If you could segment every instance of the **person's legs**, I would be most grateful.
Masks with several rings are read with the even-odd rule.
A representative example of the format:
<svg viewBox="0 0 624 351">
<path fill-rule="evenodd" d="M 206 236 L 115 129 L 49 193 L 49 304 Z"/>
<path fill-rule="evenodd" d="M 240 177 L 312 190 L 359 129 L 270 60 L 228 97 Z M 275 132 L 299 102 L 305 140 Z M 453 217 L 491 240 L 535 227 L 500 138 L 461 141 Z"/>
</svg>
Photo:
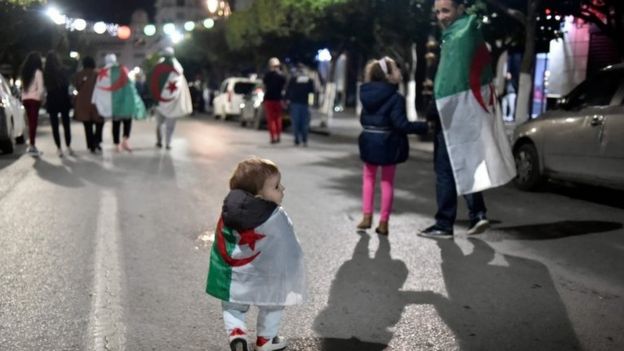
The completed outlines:
<svg viewBox="0 0 624 351">
<path fill-rule="evenodd" d="M 362 208 L 363 218 L 357 226 L 357 229 L 367 229 L 371 227 L 372 223 L 372 218 L 374 210 L 374 195 L 377 165 L 369 164 L 365 162 L 363 166 L 362 181 Z"/>
<path fill-rule="evenodd" d="M 246 314 L 249 309 L 249 305 L 233 303 L 222 301 L 223 318 L 226 332 L 228 336 L 231 345 L 236 342 L 243 342 L 244 348 L 245 350 L 247 346 L 247 329 L 245 321 Z"/>
<path fill-rule="evenodd" d="M 96 145 L 94 132 L 93 127 L 94 123 L 89 121 L 83 121 L 84 130 L 85 130 L 86 143 L 88 148 L 91 152 L 95 152 L 95 145 Z"/>
<path fill-rule="evenodd" d="M 69 110 L 63 110 L 65 111 L 61 111 L 61 115 L 63 127 L 64 131 L 65 143 L 68 148 L 70 148 L 71 144 L 71 123 L 69 115 Z"/>
<path fill-rule="evenodd" d="M 117 119 L 113 119 L 112 124 L 112 135 L 113 141 L 116 146 L 118 146 L 120 141 L 120 130 L 121 120 Z"/>
<path fill-rule="evenodd" d="M 102 135 L 103 131 L 104 121 L 100 121 L 102 122 L 95 122 L 95 136 L 94 134 L 95 140 L 95 145 L 96 149 L 102 150 L 101 149 Z"/>
<path fill-rule="evenodd" d="M 396 171 L 396 165 L 387 165 L 381 167 L 381 206 L 380 221 L 387 222 L 389 218 L 392 211 L 393 204 L 394 186 L 394 179 Z"/>
<path fill-rule="evenodd" d="M 302 118 L 303 118 L 300 104 L 291 103 L 290 108 L 290 113 L 292 121 L 293 127 L 294 141 L 296 145 L 300 145 L 299 144 L 302 138 L 302 122 L 303 124 Z"/>
<path fill-rule="evenodd" d="M 52 110 L 53 111 L 48 111 L 49 113 L 49 118 L 52 130 L 53 137 L 55 144 L 59 150 L 61 147 L 60 141 L 59 124 L 58 111 Z"/>
<path fill-rule="evenodd" d="M 307 147 L 308 134 L 310 119 L 310 113 L 309 109 L 307 105 L 303 105 L 302 110 L 302 121 L 301 130 L 303 145 Z"/>
<path fill-rule="evenodd" d="M 166 121 L 166 147 L 169 148 L 171 143 L 173 133 L 174 133 L 175 128 L 177 119 L 175 118 L 167 118 Z"/>
<path fill-rule="evenodd" d="M 457 206 L 457 196 L 454 177 L 452 169 L 443 134 L 440 132 L 435 135 L 434 146 L 434 167 L 436 175 L 436 196 L 438 209 L 435 217 L 437 226 L 448 231 L 452 231 L 456 216 Z"/>
<path fill-rule="evenodd" d="M 130 136 L 132 125 L 132 118 L 128 118 L 123 120 L 123 139 L 121 145 L 122 148 L 127 151 L 131 152 L 133 150 L 130 146 L 128 141 Z"/>
<path fill-rule="evenodd" d="M 29 143 L 31 147 L 35 147 L 36 135 L 38 120 L 39 109 L 41 105 L 41 102 L 36 100 L 30 99 L 25 99 L 23 103 L 28 118 L 29 138 Z"/>
<path fill-rule="evenodd" d="M 162 147 L 162 125 L 163 125 L 165 121 L 165 117 L 161 113 L 156 110 L 155 112 L 156 118 L 156 133 L 157 141 L 156 146 L 158 147 Z"/>
<path fill-rule="evenodd" d="M 277 133 L 277 117 L 275 111 L 275 101 L 264 101 L 263 106 L 265 111 L 265 115 L 267 124 L 267 128 L 269 132 L 270 136 L 271 142 L 275 142 L 278 136 Z"/>
<path fill-rule="evenodd" d="M 257 331 L 256 348 L 260 350 L 278 350 L 287 347 L 287 342 L 277 336 L 281 320 L 283 313 L 284 307 L 280 306 L 258 306 L 259 309 L 257 321 Z"/>
</svg>

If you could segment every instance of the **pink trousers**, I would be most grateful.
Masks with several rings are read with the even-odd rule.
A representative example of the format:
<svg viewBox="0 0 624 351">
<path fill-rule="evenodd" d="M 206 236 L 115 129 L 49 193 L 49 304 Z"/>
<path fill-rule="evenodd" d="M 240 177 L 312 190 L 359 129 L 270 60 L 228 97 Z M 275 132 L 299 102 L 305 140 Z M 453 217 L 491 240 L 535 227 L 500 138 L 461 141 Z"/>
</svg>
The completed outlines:
<svg viewBox="0 0 624 351">
<path fill-rule="evenodd" d="M 377 168 L 381 167 L 381 205 L 380 220 L 384 221 L 388 221 L 392 210 L 394 189 L 394 180 L 396 169 L 396 165 L 388 165 L 382 166 L 365 163 L 363 169 L 362 206 L 362 210 L 364 214 L 372 214 L 374 210 L 374 198 L 376 178 Z"/>
</svg>

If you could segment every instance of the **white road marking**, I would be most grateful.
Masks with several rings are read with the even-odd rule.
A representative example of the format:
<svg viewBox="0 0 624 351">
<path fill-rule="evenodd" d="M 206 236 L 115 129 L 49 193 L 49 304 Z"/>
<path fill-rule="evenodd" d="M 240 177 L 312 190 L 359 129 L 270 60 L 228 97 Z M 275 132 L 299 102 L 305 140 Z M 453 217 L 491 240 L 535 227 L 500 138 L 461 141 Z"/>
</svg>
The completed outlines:
<svg viewBox="0 0 624 351">
<path fill-rule="evenodd" d="M 123 270 L 119 254 L 119 228 L 117 214 L 117 203 L 114 193 L 110 190 L 104 190 L 101 197 L 99 209 L 96 236 L 94 290 L 89 326 L 89 350 L 97 351 L 114 350 L 124 350 L 126 343 L 126 328 L 123 322 L 122 295 L 122 290 L 121 286 Z"/>
</svg>

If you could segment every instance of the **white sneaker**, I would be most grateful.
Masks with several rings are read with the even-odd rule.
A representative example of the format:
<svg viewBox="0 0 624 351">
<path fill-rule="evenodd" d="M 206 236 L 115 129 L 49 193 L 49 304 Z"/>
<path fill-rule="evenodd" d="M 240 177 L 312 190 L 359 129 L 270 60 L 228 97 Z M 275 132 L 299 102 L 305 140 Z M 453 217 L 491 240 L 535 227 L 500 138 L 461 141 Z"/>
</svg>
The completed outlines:
<svg viewBox="0 0 624 351">
<path fill-rule="evenodd" d="M 230 347 L 231 351 L 249 351 L 247 339 L 245 331 L 238 328 L 235 328 L 229 336 Z"/>
<path fill-rule="evenodd" d="M 263 351 L 282 350 L 286 348 L 288 344 L 286 340 L 278 335 L 271 340 L 258 336 L 257 339 L 255 349 L 257 351 Z"/>
<path fill-rule="evenodd" d="M 57 155 L 60 157 L 63 157 L 64 156 L 63 152 L 61 148 L 60 147 L 57 151 Z"/>
<path fill-rule="evenodd" d="M 468 235 L 472 235 L 479 234 L 484 232 L 490 227 L 490 223 L 487 219 L 483 217 L 484 218 L 478 218 L 472 221 L 472 222 L 467 232 Z"/>
<path fill-rule="evenodd" d="M 33 157 L 37 158 L 38 157 L 42 154 L 35 146 L 29 146 L 26 151 L 26 153 Z"/>
</svg>

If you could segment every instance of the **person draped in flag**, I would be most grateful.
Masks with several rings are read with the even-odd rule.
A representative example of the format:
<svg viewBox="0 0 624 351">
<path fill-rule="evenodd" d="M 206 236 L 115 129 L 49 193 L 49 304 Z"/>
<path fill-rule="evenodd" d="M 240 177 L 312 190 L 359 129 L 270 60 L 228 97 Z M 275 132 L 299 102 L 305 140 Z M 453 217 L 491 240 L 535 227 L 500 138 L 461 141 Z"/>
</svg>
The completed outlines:
<svg viewBox="0 0 624 351">
<path fill-rule="evenodd" d="M 229 181 L 230 191 L 223 202 L 222 213 L 217 226 L 210 258 L 210 263 L 206 287 L 206 293 L 222 300 L 223 316 L 226 330 L 232 350 L 245 351 L 249 350 L 245 317 L 251 305 L 258 306 L 257 331 L 255 350 L 259 351 L 284 349 L 287 345 L 287 341 L 277 335 L 284 307 L 303 303 L 307 296 L 303 253 L 289 217 L 281 205 L 285 189 L 281 182 L 281 175 L 276 164 L 269 160 L 257 158 L 250 158 L 239 163 Z"/>
<path fill-rule="evenodd" d="M 100 116 L 113 120 L 112 131 L 113 140 L 117 151 L 125 150 L 131 152 L 132 150 L 128 142 L 130 135 L 133 118 L 140 119 L 144 118 L 146 114 L 144 105 L 140 97 L 137 92 L 134 84 L 128 76 L 128 70 L 125 66 L 118 64 L 116 54 L 109 54 L 105 56 L 105 66 L 99 70 L 96 80 L 96 84 L 93 93 L 92 102 L 96 107 Z M 123 139 L 120 144 L 120 127 L 123 122 Z"/>
<path fill-rule="evenodd" d="M 489 51 L 483 39 L 476 16 L 466 14 L 463 0 L 435 0 L 434 9 L 439 23 L 443 30 L 442 37 L 441 58 L 434 84 L 435 108 L 439 116 L 434 139 L 434 168 L 436 175 L 436 193 L 438 208 L 435 218 L 436 223 L 420 232 L 421 237 L 452 238 L 457 209 L 457 195 L 463 195 L 468 205 L 470 222 L 467 234 L 479 234 L 489 227 L 484 199 L 481 191 L 503 185 L 515 178 L 515 166 L 509 143 L 504 132 L 502 121 L 494 112 L 496 97 L 491 83 L 492 75 Z"/>
<path fill-rule="evenodd" d="M 166 149 L 169 150 L 173 133 L 177 119 L 189 115 L 192 111 L 192 102 L 188 85 L 184 75 L 182 66 L 174 56 L 174 48 L 168 47 L 161 52 L 162 57 L 148 75 L 148 89 L 156 105 L 154 109 L 157 121 L 156 128 L 156 132 L 157 140 L 156 145 L 159 149 L 163 146 L 162 139 L 162 131 L 163 123 L 166 127 L 165 142 Z"/>
</svg>

